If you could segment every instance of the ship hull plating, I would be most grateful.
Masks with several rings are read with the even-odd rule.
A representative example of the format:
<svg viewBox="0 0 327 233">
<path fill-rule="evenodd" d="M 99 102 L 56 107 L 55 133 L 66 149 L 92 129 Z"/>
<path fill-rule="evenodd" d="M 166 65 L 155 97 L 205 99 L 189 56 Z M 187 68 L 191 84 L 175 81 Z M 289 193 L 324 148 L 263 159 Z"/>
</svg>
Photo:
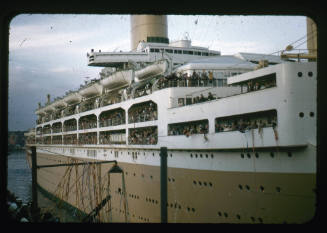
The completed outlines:
<svg viewBox="0 0 327 233">
<path fill-rule="evenodd" d="M 195 223 L 304 223 L 311 220 L 314 216 L 316 199 L 315 192 L 316 185 L 315 181 L 316 177 L 315 172 L 299 172 L 295 169 L 277 170 L 261 167 L 260 163 L 269 164 L 280 163 L 287 164 L 287 160 L 291 160 L 295 164 L 304 157 L 315 157 L 315 148 L 306 147 L 298 149 L 274 151 L 267 150 L 254 152 L 248 151 L 219 152 L 215 151 L 168 151 L 168 203 L 167 207 L 168 217 L 168 222 Z M 101 210 L 96 218 L 102 222 L 160 222 L 160 165 L 149 165 L 137 162 L 149 158 L 160 161 L 159 151 L 140 150 L 132 154 L 126 151 L 120 151 L 111 151 L 111 158 L 116 160 L 123 173 L 108 173 L 114 164 L 82 165 L 72 165 L 76 163 L 99 160 L 82 158 L 75 155 L 70 157 L 65 155 L 37 152 L 37 160 L 38 166 L 54 164 L 73 164 L 69 166 L 39 168 L 37 180 L 40 187 L 62 201 L 71 205 L 88 215 L 109 193 L 112 197 Z M 238 160 L 240 169 L 210 169 L 196 169 L 186 165 L 196 162 L 204 164 L 222 163 L 226 153 L 234 160 Z M 174 156 L 185 156 L 185 168 L 169 166 L 169 160 L 174 160 Z M 132 162 L 121 162 L 120 157 L 132 157 Z M 248 163 L 253 165 L 252 170 L 241 168 Z M 31 165 L 31 157 L 29 152 L 28 160 Z"/>
</svg>

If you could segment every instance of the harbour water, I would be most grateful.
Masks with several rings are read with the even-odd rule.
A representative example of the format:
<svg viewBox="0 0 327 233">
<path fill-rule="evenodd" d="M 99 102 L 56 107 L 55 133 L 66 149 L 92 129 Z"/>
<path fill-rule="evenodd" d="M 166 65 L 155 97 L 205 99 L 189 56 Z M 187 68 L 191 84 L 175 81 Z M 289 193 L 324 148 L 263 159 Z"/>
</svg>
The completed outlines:
<svg viewBox="0 0 327 233">
<path fill-rule="evenodd" d="M 32 200 L 32 179 L 31 170 L 28 165 L 26 158 L 26 154 L 24 150 L 13 150 L 8 156 L 8 187 L 7 185 L 8 190 L 15 194 L 15 195 L 21 199 L 22 199 L 23 203 L 27 203 Z"/>
<path fill-rule="evenodd" d="M 27 162 L 25 150 L 13 150 L 8 156 L 8 173 L 7 177 L 8 181 L 7 189 L 17 197 L 21 199 L 23 203 L 27 203 L 26 204 L 32 200 L 32 177 L 31 170 Z M 71 213 L 64 209 L 58 207 L 54 201 L 52 201 L 46 197 L 40 192 L 38 192 L 38 207 L 44 212 L 49 212 L 55 216 L 59 217 L 61 222 L 78 222 L 78 219 L 74 217 Z"/>
</svg>

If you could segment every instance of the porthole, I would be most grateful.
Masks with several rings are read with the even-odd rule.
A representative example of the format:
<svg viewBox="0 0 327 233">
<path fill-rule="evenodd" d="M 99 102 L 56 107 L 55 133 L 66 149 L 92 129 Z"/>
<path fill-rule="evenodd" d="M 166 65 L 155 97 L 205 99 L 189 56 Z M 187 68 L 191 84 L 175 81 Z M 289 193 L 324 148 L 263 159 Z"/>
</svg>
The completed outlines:
<svg viewBox="0 0 327 233">
<path fill-rule="evenodd" d="M 202 158 L 202 154 L 200 154 L 200 158 Z"/>
<path fill-rule="evenodd" d="M 255 154 L 256 159 L 257 158 L 259 158 L 259 155 L 257 151 Z"/>
<path fill-rule="evenodd" d="M 298 77 L 302 77 L 302 72 L 299 72 L 297 73 Z"/>
<path fill-rule="evenodd" d="M 208 154 L 204 155 L 207 157 L 205 158 L 208 158 Z"/>
<path fill-rule="evenodd" d="M 195 155 L 196 159 L 198 156 L 196 153 Z"/>
<path fill-rule="evenodd" d="M 288 154 L 288 157 L 292 157 L 292 152 L 289 151 L 287 154 Z"/>
<path fill-rule="evenodd" d="M 170 154 L 170 157 L 172 157 L 172 154 Z"/>
<path fill-rule="evenodd" d="M 302 112 L 300 112 L 299 115 L 300 118 L 303 118 L 304 117 L 304 113 Z"/>
<path fill-rule="evenodd" d="M 238 186 L 240 190 L 243 190 L 243 188 L 241 184 L 238 185 L 240 186 Z"/>
<path fill-rule="evenodd" d="M 211 154 L 211 158 L 215 157 L 213 156 L 215 155 Z"/>
<path fill-rule="evenodd" d="M 206 182 L 202 183 L 205 185 L 203 186 L 207 186 L 207 183 Z"/>
<path fill-rule="evenodd" d="M 255 221 L 255 219 L 252 215 L 251 219 L 254 223 Z"/>
<path fill-rule="evenodd" d="M 224 211 L 224 215 L 227 219 L 228 215 L 226 212 L 225 213 Z"/>
<path fill-rule="evenodd" d="M 276 191 L 279 192 L 281 191 L 281 188 L 280 187 L 276 187 Z"/>
<path fill-rule="evenodd" d="M 190 153 L 190 157 L 193 158 L 193 155 L 191 154 Z"/>
<path fill-rule="evenodd" d="M 239 221 L 241 218 L 239 214 L 236 215 L 236 216 Z"/>
<path fill-rule="evenodd" d="M 175 180 L 176 179 L 172 178 L 172 182 L 175 182 Z"/>
<path fill-rule="evenodd" d="M 209 185 L 211 188 L 213 184 L 210 182 L 209 181 Z"/>
<path fill-rule="evenodd" d="M 313 72 L 309 71 L 308 74 L 309 77 L 312 77 L 313 76 Z"/>
<path fill-rule="evenodd" d="M 251 154 L 249 153 L 247 153 L 247 157 L 250 158 L 251 158 Z"/>
<path fill-rule="evenodd" d="M 151 154 L 154 156 L 154 153 Z"/>
<path fill-rule="evenodd" d="M 201 180 L 200 182 L 199 180 L 198 183 L 201 187 L 202 183 Z"/>
<path fill-rule="evenodd" d="M 245 186 L 248 191 L 250 190 L 250 187 L 247 185 Z"/>
<path fill-rule="evenodd" d="M 260 223 L 264 223 L 263 222 L 262 218 L 259 217 L 258 219 Z"/>
<path fill-rule="evenodd" d="M 244 158 L 244 154 L 242 152 L 241 154 L 241 158 Z"/>
<path fill-rule="evenodd" d="M 192 207 L 192 211 L 195 212 L 195 209 L 193 208 Z"/>
<path fill-rule="evenodd" d="M 196 181 L 193 181 L 193 184 L 196 185 L 197 184 Z"/>
<path fill-rule="evenodd" d="M 270 155 L 273 159 L 274 157 L 274 153 L 272 152 L 271 151 Z"/>
<path fill-rule="evenodd" d="M 310 114 L 310 117 L 314 117 L 314 112 L 310 112 L 309 116 Z"/>
<path fill-rule="evenodd" d="M 217 216 L 222 216 L 222 213 L 220 212 L 216 213 L 219 215 Z"/>
</svg>

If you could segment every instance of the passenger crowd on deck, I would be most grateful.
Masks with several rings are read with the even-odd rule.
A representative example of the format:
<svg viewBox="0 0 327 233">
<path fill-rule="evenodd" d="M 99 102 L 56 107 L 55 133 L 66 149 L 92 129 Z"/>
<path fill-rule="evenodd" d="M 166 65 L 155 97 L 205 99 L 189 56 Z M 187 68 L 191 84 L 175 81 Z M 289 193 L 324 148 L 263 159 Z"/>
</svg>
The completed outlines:
<svg viewBox="0 0 327 233">
<path fill-rule="evenodd" d="M 52 132 L 55 133 L 61 133 L 62 131 L 62 129 L 61 124 L 54 124 L 52 127 Z"/>
<path fill-rule="evenodd" d="M 152 145 L 157 144 L 158 137 L 157 128 L 158 127 L 147 127 L 143 128 L 140 128 L 130 129 L 128 140 L 129 144 Z"/>
<path fill-rule="evenodd" d="M 77 128 L 76 120 L 72 120 L 74 121 L 68 121 L 64 123 L 64 132 L 70 131 L 74 131 L 78 129 Z"/>
<path fill-rule="evenodd" d="M 123 136 L 124 134 L 125 136 L 125 132 L 114 132 L 106 131 L 104 132 L 100 132 L 99 139 L 99 144 L 125 144 L 126 142 Z M 116 139 L 116 140 L 114 139 L 115 137 Z"/>
<path fill-rule="evenodd" d="M 53 136 L 52 140 L 52 144 L 62 144 L 62 136 Z"/>
<path fill-rule="evenodd" d="M 46 144 L 51 144 L 51 136 L 48 136 L 43 138 L 43 143 Z"/>
<path fill-rule="evenodd" d="M 157 105 L 152 102 L 148 102 L 143 104 L 131 107 L 128 114 L 128 122 L 131 123 L 135 123 L 140 122 L 157 120 Z"/>
<path fill-rule="evenodd" d="M 93 128 L 97 128 L 97 119 L 95 115 L 89 115 L 91 116 L 86 116 L 80 119 L 79 122 L 79 130 L 89 129 Z"/>
<path fill-rule="evenodd" d="M 217 81 L 213 76 L 213 72 L 209 71 L 207 74 L 207 72 L 203 70 L 201 74 L 198 73 L 194 71 L 190 77 L 187 73 L 182 74 L 180 73 L 176 74 L 175 72 L 170 74 L 170 75 L 163 77 L 157 82 L 158 89 L 161 89 L 174 86 L 185 87 L 209 86 L 213 86 L 211 85 L 217 86 L 218 83 L 215 81 Z"/>
<path fill-rule="evenodd" d="M 188 137 L 189 136 L 193 134 L 206 134 L 209 132 L 208 129 L 208 121 L 197 121 L 193 122 L 186 122 L 175 124 L 169 125 L 168 131 L 168 135 L 184 135 Z"/>
<path fill-rule="evenodd" d="M 125 124 L 125 114 L 124 110 L 120 109 L 119 109 L 112 111 L 103 113 L 100 115 L 100 119 L 99 121 L 100 127 L 116 126 L 117 125 Z"/>
<path fill-rule="evenodd" d="M 257 129 L 261 130 L 263 128 L 267 127 L 271 127 L 275 128 L 277 125 L 277 117 L 275 116 L 268 116 L 264 117 L 262 116 L 254 117 L 256 116 L 250 117 L 248 117 L 244 116 L 246 117 L 238 117 L 227 119 L 216 119 L 215 122 L 215 132 L 237 131 L 244 132 L 247 130 L 253 129 Z"/>
<path fill-rule="evenodd" d="M 246 81 L 247 92 L 250 92 L 264 89 L 276 86 L 276 80 L 274 77 L 273 79 L 265 80 L 251 80 L 247 82 Z"/>
<path fill-rule="evenodd" d="M 78 142 L 80 145 L 87 144 L 97 144 L 97 133 L 95 132 L 91 133 L 89 133 L 79 134 L 79 138 Z"/>
<path fill-rule="evenodd" d="M 64 135 L 64 144 L 77 144 L 77 135 L 75 134 L 72 134 L 68 135 Z"/>
</svg>

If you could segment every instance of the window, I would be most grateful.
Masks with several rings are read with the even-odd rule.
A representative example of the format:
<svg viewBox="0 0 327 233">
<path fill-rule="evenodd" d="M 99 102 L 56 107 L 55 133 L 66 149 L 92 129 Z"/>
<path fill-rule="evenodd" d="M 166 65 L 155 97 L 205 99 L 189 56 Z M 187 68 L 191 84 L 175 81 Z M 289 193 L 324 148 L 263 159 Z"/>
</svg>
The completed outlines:
<svg viewBox="0 0 327 233">
<path fill-rule="evenodd" d="M 184 98 L 178 98 L 178 106 L 184 106 Z"/>
<path fill-rule="evenodd" d="M 169 136 L 176 135 L 186 135 L 187 137 L 193 134 L 204 134 L 208 133 L 208 129 L 209 125 L 208 120 L 203 120 L 193 121 L 177 123 L 169 124 L 168 127 L 168 134 Z"/>
<path fill-rule="evenodd" d="M 238 115 L 223 117 L 219 117 L 215 119 L 215 131 L 216 133 L 220 132 L 233 131 L 239 131 L 244 132 L 245 130 L 256 129 L 258 128 L 259 132 L 262 128 L 268 127 L 272 127 L 274 128 L 277 124 L 277 111 L 275 110 L 269 110 L 267 111 L 263 111 L 259 112 L 249 113 Z"/>
</svg>

